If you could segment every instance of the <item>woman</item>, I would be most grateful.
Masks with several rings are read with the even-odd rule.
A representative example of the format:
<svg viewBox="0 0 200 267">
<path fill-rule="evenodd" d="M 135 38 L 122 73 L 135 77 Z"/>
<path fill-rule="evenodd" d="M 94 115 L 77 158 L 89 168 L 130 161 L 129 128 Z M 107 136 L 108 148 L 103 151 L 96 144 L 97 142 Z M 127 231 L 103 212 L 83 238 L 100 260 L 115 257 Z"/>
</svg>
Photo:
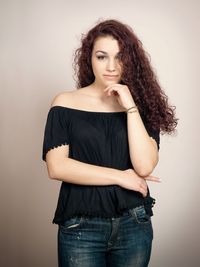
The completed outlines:
<svg viewBox="0 0 200 267">
<path fill-rule="evenodd" d="M 150 258 L 153 235 L 151 216 L 153 215 L 152 210 L 155 200 L 151 197 L 146 181 L 160 182 L 160 178 L 150 175 L 158 162 L 158 153 L 160 141 L 160 132 L 173 132 L 177 124 L 173 108 L 169 106 L 167 97 L 161 89 L 153 72 L 140 42 L 130 27 L 116 20 L 105 20 L 94 27 L 83 37 L 81 47 L 76 50 L 74 64 L 78 80 L 77 85 L 78 89 L 59 93 L 53 100 L 47 118 L 44 137 L 43 150 L 43 159 L 47 164 L 49 178 L 62 181 L 57 207 L 54 218 L 53 223 L 58 224 L 58 262 L 61 267 L 67 266 L 98 267 L 110 266 L 117 267 L 141 267 L 148 266 Z"/>
</svg>

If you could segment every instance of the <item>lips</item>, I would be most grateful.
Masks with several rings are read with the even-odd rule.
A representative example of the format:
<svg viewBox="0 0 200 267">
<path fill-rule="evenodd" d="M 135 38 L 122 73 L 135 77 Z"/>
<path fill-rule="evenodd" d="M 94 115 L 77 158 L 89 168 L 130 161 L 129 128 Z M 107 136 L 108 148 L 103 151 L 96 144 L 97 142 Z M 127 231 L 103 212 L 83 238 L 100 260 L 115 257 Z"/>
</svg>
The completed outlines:
<svg viewBox="0 0 200 267">
<path fill-rule="evenodd" d="M 104 77 L 113 79 L 118 77 L 118 75 L 104 75 Z"/>
</svg>

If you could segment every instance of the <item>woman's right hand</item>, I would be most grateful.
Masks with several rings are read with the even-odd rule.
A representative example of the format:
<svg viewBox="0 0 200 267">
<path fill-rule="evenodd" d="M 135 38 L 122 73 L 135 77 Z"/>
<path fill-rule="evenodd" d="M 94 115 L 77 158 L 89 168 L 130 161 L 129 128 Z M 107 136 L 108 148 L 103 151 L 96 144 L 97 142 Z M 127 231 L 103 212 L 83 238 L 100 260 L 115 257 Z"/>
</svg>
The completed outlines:
<svg viewBox="0 0 200 267">
<path fill-rule="evenodd" d="M 127 189 L 137 191 L 141 193 L 144 197 L 146 197 L 148 192 L 147 189 L 147 184 L 146 180 L 157 182 L 160 182 L 160 179 L 157 177 L 151 175 L 144 177 L 139 176 L 133 169 L 128 169 L 123 171 L 123 176 L 119 181 L 119 186 L 120 186 Z"/>
</svg>

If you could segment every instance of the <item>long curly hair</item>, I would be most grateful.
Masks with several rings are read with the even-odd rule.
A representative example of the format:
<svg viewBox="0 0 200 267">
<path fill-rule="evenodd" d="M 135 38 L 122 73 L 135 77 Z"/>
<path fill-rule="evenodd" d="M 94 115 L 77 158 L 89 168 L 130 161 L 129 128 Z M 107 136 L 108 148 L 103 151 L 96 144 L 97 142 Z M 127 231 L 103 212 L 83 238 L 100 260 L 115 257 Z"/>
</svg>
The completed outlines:
<svg viewBox="0 0 200 267">
<path fill-rule="evenodd" d="M 118 41 L 121 57 L 121 61 L 123 68 L 121 80 L 121 84 L 127 85 L 139 110 L 140 114 L 142 118 L 150 129 L 159 130 L 162 134 L 166 133 L 170 134 L 175 131 L 178 119 L 175 116 L 175 106 L 169 106 L 168 102 L 168 98 L 158 83 L 157 78 L 150 64 L 149 55 L 144 50 L 142 46 L 142 42 L 138 39 L 131 27 L 117 20 L 110 19 L 110 20 L 101 21 L 84 35 L 82 35 L 81 42 L 81 47 L 75 50 L 73 66 L 77 79 L 76 83 L 77 89 L 87 86 L 94 82 L 95 78 L 92 68 L 91 60 L 93 47 L 97 37 L 111 36 Z"/>
</svg>

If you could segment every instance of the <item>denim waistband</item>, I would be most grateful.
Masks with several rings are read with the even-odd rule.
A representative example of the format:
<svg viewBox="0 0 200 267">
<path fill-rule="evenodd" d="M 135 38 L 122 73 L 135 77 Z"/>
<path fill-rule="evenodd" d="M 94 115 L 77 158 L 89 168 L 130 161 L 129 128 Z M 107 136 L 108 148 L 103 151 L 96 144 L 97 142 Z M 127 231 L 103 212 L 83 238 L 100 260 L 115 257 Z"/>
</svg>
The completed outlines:
<svg viewBox="0 0 200 267">
<path fill-rule="evenodd" d="M 122 212 L 122 216 L 126 216 L 131 215 L 131 211 L 133 211 L 139 208 L 144 207 L 144 205 L 143 205 L 133 208 L 125 210 Z"/>
<path fill-rule="evenodd" d="M 134 210 L 141 209 L 139 208 L 144 208 L 146 212 L 150 217 L 151 215 L 152 217 L 153 213 L 152 209 L 155 203 L 155 199 L 151 198 L 151 201 L 146 202 L 144 205 L 141 205 L 133 208 L 127 209 L 123 211 L 121 216 L 127 216 L 132 214 Z"/>
</svg>

